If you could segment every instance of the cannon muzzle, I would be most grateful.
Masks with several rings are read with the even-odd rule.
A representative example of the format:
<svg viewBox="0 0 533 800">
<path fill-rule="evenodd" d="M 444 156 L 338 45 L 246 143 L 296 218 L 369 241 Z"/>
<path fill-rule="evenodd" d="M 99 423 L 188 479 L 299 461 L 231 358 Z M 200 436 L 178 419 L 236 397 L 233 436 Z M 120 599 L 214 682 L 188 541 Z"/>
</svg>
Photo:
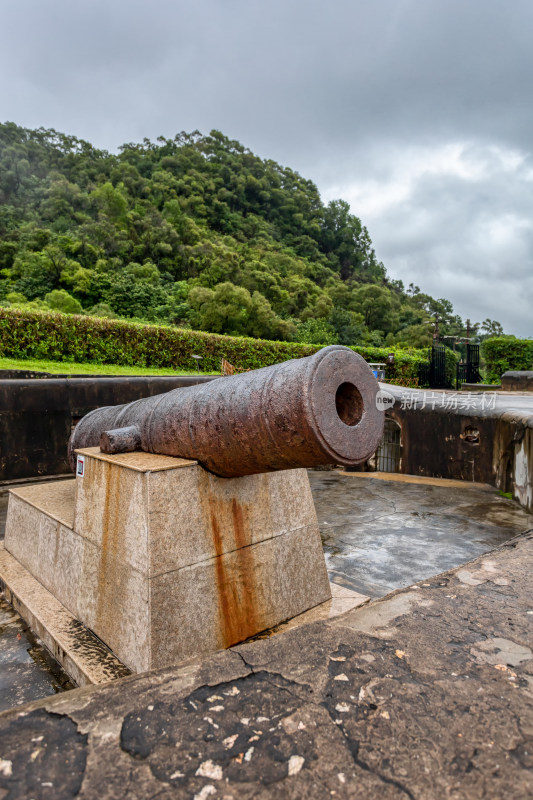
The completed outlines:
<svg viewBox="0 0 533 800">
<path fill-rule="evenodd" d="M 114 453 L 137 450 L 197 460 L 208 470 L 221 477 L 235 477 L 278 470 L 334 464 L 353 466 L 365 461 L 373 454 L 382 436 L 385 415 L 375 402 L 379 386 L 364 358 L 345 347 L 333 344 L 310 356 L 172 391 L 119 406 L 99 408 L 89 413 L 76 426 L 69 443 L 69 459 L 74 470 L 76 449 L 101 445 L 103 452 Z"/>
</svg>

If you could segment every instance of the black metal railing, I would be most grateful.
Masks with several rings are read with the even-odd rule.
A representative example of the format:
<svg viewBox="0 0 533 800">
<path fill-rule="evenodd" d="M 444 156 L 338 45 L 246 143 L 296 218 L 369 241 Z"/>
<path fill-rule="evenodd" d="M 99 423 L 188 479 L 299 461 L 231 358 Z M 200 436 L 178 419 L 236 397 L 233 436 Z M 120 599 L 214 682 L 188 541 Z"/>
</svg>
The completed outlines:
<svg viewBox="0 0 533 800">
<path fill-rule="evenodd" d="M 376 470 L 381 472 L 400 473 L 401 455 L 401 427 L 393 420 L 386 417 L 383 437 L 377 449 L 375 458 Z"/>
</svg>

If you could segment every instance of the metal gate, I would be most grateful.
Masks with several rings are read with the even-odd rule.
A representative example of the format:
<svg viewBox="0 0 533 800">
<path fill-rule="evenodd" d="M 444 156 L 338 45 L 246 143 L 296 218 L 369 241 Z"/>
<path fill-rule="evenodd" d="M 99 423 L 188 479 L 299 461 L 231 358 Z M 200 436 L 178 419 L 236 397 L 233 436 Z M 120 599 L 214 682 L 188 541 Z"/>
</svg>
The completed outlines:
<svg viewBox="0 0 533 800">
<path fill-rule="evenodd" d="M 466 363 L 461 363 L 457 364 L 456 384 L 456 388 L 459 389 L 462 383 L 471 383 L 473 384 L 480 383 L 482 379 L 479 369 L 480 363 L 480 346 L 477 344 L 471 344 L 467 343 L 467 352 Z"/>
<path fill-rule="evenodd" d="M 447 388 L 448 384 L 446 376 L 446 349 L 444 345 L 435 344 L 428 350 L 428 363 L 420 365 L 419 372 L 419 384 L 422 386 L 428 386 L 433 389 L 440 389 Z"/>
<path fill-rule="evenodd" d="M 400 425 L 390 418 L 386 416 L 383 436 L 375 455 L 375 468 L 377 471 L 384 472 L 396 473 L 400 472 L 401 458 L 401 430 Z"/>
</svg>

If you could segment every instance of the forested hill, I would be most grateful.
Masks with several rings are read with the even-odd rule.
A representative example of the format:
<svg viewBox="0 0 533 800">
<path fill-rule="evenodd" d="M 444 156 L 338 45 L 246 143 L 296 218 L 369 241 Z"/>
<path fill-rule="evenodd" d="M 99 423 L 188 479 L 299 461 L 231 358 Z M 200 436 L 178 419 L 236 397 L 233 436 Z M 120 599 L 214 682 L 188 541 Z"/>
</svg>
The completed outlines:
<svg viewBox="0 0 533 800">
<path fill-rule="evenodd" d="M 430 342 L 429 318 L 437 313 L 450 328 L 462 326 L 448 301 L 436 301 L 411 285 L 407 293 L 401 282 L 387 280 L 385 268 L 376 258 L 367 230 L 342 200 L 323 205 L 315 184 L 273 161 L 260 159 L 240 144 L 213 130 L 208 137 L 197 132 L 121 146 L 118 156 L 98 149 L 81 140 L 49 130 L 28 130 L 9 122 L 0 126 L 0 304 L 168 322 L 214 332 L 323 343 L 405 344 L 419 346 Z"/>
</svg>

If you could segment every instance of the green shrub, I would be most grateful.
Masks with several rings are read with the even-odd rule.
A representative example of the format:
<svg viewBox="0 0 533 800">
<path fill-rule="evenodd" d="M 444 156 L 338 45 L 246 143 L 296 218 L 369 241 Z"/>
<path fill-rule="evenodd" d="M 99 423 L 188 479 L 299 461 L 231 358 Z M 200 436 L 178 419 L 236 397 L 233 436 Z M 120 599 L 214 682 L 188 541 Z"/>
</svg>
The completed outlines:
<svg viewBox="0 0 533 800">
<path fill-rule="evenodd" d="M 165 367 L 180 369 L 195 369 L 196 363 L 193 354 L 202 356 L 200 364 L 203 371 L 220 372 L 220 359 L 224 358 L 240 370 L 260 368 L 289 359 L 310 355 L 320 349 L 321 345 L 307 344 L 227 336 L 160 325 L 150 325 L 125 321 L 58 313 L 22 310 L 0 307 L 0 355 L 15 358 L 29 358 L 117 364 L 126 366 Z M 361 354 L 367 361 L 384 362 L 389 352 L 395 354 L 395 364 L 387 369 L 387 381 L 406 386 L 417 386 L 418 367 L 426 358 L 425 351 L 407 351 L 356 345 L 353 350 Z"/>
<path fill-rule="evenodd" d="M 53 310 L 68 314 L 80 314 L 82 311 L 82 307 L 80 302 L 69 294 L 65 289 L 56 289 L 45 295 L 44 299 L 49 308 Z"/>
<path fill-rule="evenodd" d="M 485 362 L 486 378 L 489 383 L 499 383 L 503 373 L 509 370 L 527 371 L 533 369 L 533 339 L 520 339 L 510 336 L 487 338 L 481 345 L 482 354 Z"/>
</svg>

